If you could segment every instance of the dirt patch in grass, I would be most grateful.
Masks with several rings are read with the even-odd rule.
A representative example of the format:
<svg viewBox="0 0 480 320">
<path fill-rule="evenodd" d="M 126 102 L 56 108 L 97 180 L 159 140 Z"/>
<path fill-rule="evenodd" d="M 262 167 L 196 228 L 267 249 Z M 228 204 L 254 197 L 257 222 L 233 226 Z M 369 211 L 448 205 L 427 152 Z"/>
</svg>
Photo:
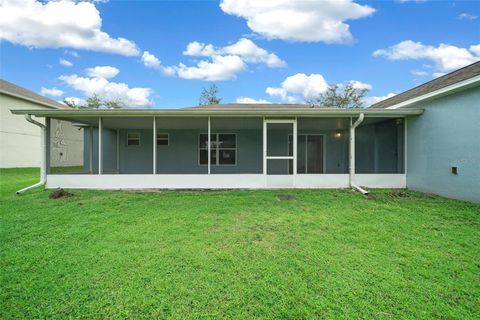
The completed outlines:
<svg viewBox="0 0 480 320">
<path fill-rule="evenodd" d="M 294 196 L 290 195 L 277 195 L 277 200 L 282 201 L 294 201 L 296 198 Z"/>
<path fill-rule="evenodd" d="M 403 190 L 395 190 L 388 193 L 388 196 L 392 198 L 409 198 L 413 197 L 413 195 Z"/>
<path fill-rule="evenodd" d="M 428 199 L 434 199 L 438 197 L 433 194 L 417 192 L 415 191 L 401 189 L 399 190 L 391 190 L 386 192 L 380 191 L 378 192 L 374 191 L 369 193 L 366 197 L 369 200 L 413 200 L 425 198 Z"/>
<path fill-rule="evenodd" d="M 57 199 L 68 198 L 74 195 L 73 193 L 68 192 L 61 188 L 58 188 L 49 195 L 49 198 L 53 199 Z"/>
</svg>

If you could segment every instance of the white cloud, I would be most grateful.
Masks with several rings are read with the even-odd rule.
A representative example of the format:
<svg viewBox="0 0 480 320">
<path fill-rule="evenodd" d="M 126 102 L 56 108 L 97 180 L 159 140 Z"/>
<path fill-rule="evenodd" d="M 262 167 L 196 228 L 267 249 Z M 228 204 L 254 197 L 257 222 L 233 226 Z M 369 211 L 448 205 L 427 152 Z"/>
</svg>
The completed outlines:
<svg viewBox="0 0 480 320">
<path fill-rule="evenodd" d="M 76 106 L 82 106 L 86 104 L 86 101 L 83 99 L 76 97 L 67 97 L 63 100 L 70 102 L 70 103 L 75 105 Z M 63 104 L 63 101 L 62 102 Z"/>
<path fill-rule="evenodd" d="M 282 60 L 274 53 L 270 53 L 266 50 L 257 46 L 254 42 L 249 39 L 243 38 L 236 43 L 225 47 L 220 50 L 227 54 L 236 55 L 240 56 L 245 62 L 250 63 L 265 63 L 268 67 L 275 68 L 284 67 L 286 66 L 286 62 Z"/>
<path fill-rule="evenodd" d="M 303 73 L 298 73 L 288 77 L 281 83 L 280 87 L 266 87 L 266 93 L 272 97 L 278 98 L 282 101 L 289 103 L 295 103 L 304 102 L 305 100 L 314 99 L 327 91 L 329 85 L 325 79 L 321 74 L 313 74 L 307 75 Z M 372 90 L 372 85 L 356 80 L 351 80 L 347 82 L 353 85 L 354 88 L 364 90 Z M 343 86 L 341 83 L 339 86 Z"/>
<path fill-rule="evenodd" d="M 154 55 L 147 51 L 145 51 L 142 56 L 142 61 L 144 65 L 144 66 L 161 71 L 163 74 L 168 75 L 174 75 L 176 70 L 172 67 L 166 67 L 162 65 L 160 60 Z"/>
<path fill-rule="evenodd" d="M 52 89 L 42 87 L 40 93 L 41 95 L 46 96 L 46 95 L 56 97 L 62 96 L 65 93 L 61 90 L 56 88 L 50 88 Z"/>
<path fill-rule="evenodd" d="M 161 65 L 161 63 L 159 59 L 155 57 L 156 56 L 152 54 L 147 51 L 145 51 L 142 56 L 142 61 L 145 66 L 151 68 L 159 68 Z"/>
<path fill-rule="evenodd" d="M 222 0 L 219 7 L 226 13 L 246 19 L 248 27 L 255 32 L 269 39 L 276 39 L 311 42 L 342 43 L 349 43 L 353 38 L 349 30 L 349 25 L 344 21 L 367 17 L 376 10 L 366 5 L 360 5 L 350 0 L 315 0 L 303 1 L 281 0 L 262 1 L 256 0 Z"/>
<path fill-rule="evenodd" d="M 240 97 L 236 99 L 236 103 L 245 104 L 271 104 L 271 102 L 267 100 L 261 99 L 256 99 L 248 97 Z"/>
<path fill-rule="evenodd" d="M 235 78 L 236 74 L 246 69 L 246 65 L 240 57 L 229 55 L 224 56 L 213 56 L 210 61 L 203 60 L 197 63 L 197 65 L 193 67 L 189 67 L 181 63 L 178 66 L 174 67 L 178 76 L 185 79 L 194 80 L 201 80 L 214 81 L 227 80 Z"/>
<path fill-rule="evenodd" d="M 73 63 L 65 59 L 59 59 L 59 63 L 64 66 L 67 67 L 72 67 L 73 65 Z"/>
<path fill-rule="evenodd" d="M 479 17 L 478 16 L 466 13 L 461 13 L 458 17 L 458 19 L 463 20 L 475 20 Z"/>
<path fill-rule="evenodd" d="M 183 53 L 184 55 L 193 56 L 208 56 L 210 57 L 216 55 L 233 55 L 238 56 L 247 63 L 263 63 L 272 68 L 284 67 L 286 66 L 286 62 L 280 59 L 277 55 L 257 46 L 252 40 L 246 38 L 242 38 L 234 44 L 220 48 L 216 48 L 211 44 L 206 45 L 195 41 L 188 44 L 186 49 Z"/>
<path fill-rule="evenodd" d="M 188 56 L 203 57 L 208 57 L 212 60 L 202 60 L 195 66 L 189 67 L 182 63 L 177 66 L 167 67 L 174 70 L 179 77 L 186 79 L 204 80 L 211 81 L 227 80 L 235 78 L 237 73 L 241 72 L 247 69 L 247 63 L 263 63 L 272 68 L 283 67 L 287 64 L 273 53 L 271 53 L 264 49 L 258 47 L 253 41 L 243 38 L 233 44 L 223 47 L 216 47 L 211 44 L 206 44 L 195 41 L 188 44 L 183 54 Z M 159 59 L 155 64 L 160 65 Z"/>
<path fill-rule="evenodd" d="M 248 64 L 262 63 L 272 68 L 284 67 L 287 64 L 275 54 L 257 46 L 254 42 L 246 38 L 242 38 L 234 44 L 223 47 L 216 47 L 211 44 L 206 44 L 195 41 L 189 43 L 183 53 L 183 55 L 195 57 L 205 57 L 209 59 L 200 60 L 195 66 L 188 66 L 184 63 L 180 63 L 175 66 L 164 66 L 158 58 L 152 53 L 145 51 L 142 56 L 142 62 L 146 67 L 158 70 L 166 75 L 176 75 L 181 78 L 192 80 L 218 81 L 227 80 L 236 78 L 236 74 L 247 69 Z"/>
<path fill-rule="evenodd" d="M 446 73 L 460 68 L 480 60 L 480 56 L 478 50 L 478 45 L 471 46 L 470 49 L 462 48 L 442 43 L 437 47 L 422 44 L 422 43 L 409 40 L 401 42 L 386 49 L 381 49 L 377 50 L 372 54 L 376 57 L 382 56 L 394 61 L 396 60 L 425 59 L 433 61 L 436 66 L 436 72 Z"/>
<path fill-rule="evenodd" d="M 371 91 L 373 89 L 372 85 L 355 80 L 348 81 L 355 89 Z"/>
<path fill-rule="evenodd" d="M 120 71 L 119 69 L 114 67 L 108 66 L 96 66 L 96 67 L 84 69 L 89 77 L 98 78 L 103 78 L 107 79 L 115 77 Z"/>
<path fill-rule="evenodd" d="M 69 55 L 76 58 L 79 58 L 79 54 L 75 51 L 71 50 L 65 50 L 64 53 L 65 55 Z"/>
<path fill-rule="evenodd" d="M 212 56 L 217 54 L 217 51 L 213 45 L 211 44 L 206 45 L 197 41 L 193 41 L 188 44 L 186 48 L 183 52 L 184 55 L 191 56 Z"/>
<path fill-rule="evenodd" d="M 367 107 L 384 100 L 392 97 L 396 95 L 395 93 L 388 93 L 387 95 L 383 96 L 369 96 L 364 98 L 364 103 Z"/>
<path fill-rule="evenodd" d="M 321 74 L 313 74 L 307 75 L 303 73 L 298 73 L 288 77 L 282 82 L 280 87 L 269 87 L 265 90 L 267 94 L 281 98 L 281 100 L 291 103 L 299 101 L 299 95 L 305 99 L 312 99 L 325 92 L 329 85 Z"/>
<path fill-rule="evenodd" d="M 471 45 L 469 48 L 470 51 L 474 53 L 477 57 L 480 57 L 480 44 L 476 45 Z"/>
<path fill-rule="evenodd" d="M 289 96 L 287 90 L 284 89 L 280 87 L 267 87 L 265 91 L 266 93 L 272 97 L 275 97 L 280 99 L 285 102 L 292 103 L 293 103 L 297 102 L 297 98 L 292 96 Z"/>
<path fill-rule="evenodd" d="M 64 75 L 59 77 L 65 84 L 74 89 L 81 92 L 87 96 L 98 95 L 101 99 L 108 100 L 119 101 L 123 103 L 128 107 L 133 108 L 142 108 L 151 106 L 153 102 L 149 99 L 153 91 L 149 88 L 130 88 L 126 83 L 121 83 L 111 82 L 105 78 L 99 77 L 81 77 L 75 74 L 71 75 Z"/>
<path fill-rule="evenodd" d="M 107 33 L 101 30 L 102 22 L 99 12 L 93 3 L 84 1 L 63 0 L 44 2 L 33 0 L 0 0 L 0 39 L 29 47 L 44 48 L 71 48 L 119 54 L 127 56 L 138 56 L 139 51 L 135 43 L 124 38 L 113 38 Z"/>
<path fill-rule="evenodd" d="M 416 76 L 421 77 L 429 75 L 429 73 L 425 71 L 419 70 L 412 70 L 410 71 L 412 75 Z"/>
</svg>

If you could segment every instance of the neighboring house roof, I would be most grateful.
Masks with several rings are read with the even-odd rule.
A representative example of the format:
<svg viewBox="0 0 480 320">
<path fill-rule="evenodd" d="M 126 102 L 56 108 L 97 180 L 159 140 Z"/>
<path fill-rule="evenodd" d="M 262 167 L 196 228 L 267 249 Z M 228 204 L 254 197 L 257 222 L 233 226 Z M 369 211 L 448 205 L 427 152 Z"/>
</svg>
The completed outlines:
<svg viewBox="0 0 480 320">
<path fill-rule="evenodd" d="M 372 105 L 368 108 L 373 108 L 377 109 L 382 108 L 391 108 L 397 106 L 399 107 L 407 105 L 408 101 L 414 102 L 420 100 L 420 97 L 433 97 L 437 93 L 444 93 L 448 91 L 456 89 L 461 85 L 470 85 L 474 82 L 476 83 L 480 81 L 480 61 L 479 61 L 435 79 L 421 85 L 389 98 Z"/>
<path fill-rule="evenodd" d="M 0 93 L 1 93 L 31 102 L 42 105 L 48 108 L 59 109 L 72 109 L 65 105 L 40 95 L 34 92 L 4 80 L 0 78 Z"/>
</svg>

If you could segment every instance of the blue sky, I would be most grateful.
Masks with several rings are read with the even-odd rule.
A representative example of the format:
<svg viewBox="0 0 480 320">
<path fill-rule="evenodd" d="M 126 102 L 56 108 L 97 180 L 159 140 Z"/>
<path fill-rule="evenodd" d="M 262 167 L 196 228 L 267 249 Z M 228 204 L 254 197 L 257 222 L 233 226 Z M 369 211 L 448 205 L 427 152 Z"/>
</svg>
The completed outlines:
<svg viewBox="0 0 480 320">
<path fill-rule="evenodd" d="M 87 3 L 62 1 L 54 7 L 47 2 L 31 0 L 0 0 L 1 78 L 58 100 L 68 97 L 83 99 L 95 92 L 106 99 L 127 101 L 130 107 L 145 108 L 172 108 L 196 105 L 201 89 L 214 82 L 218 85 L 223 103 L 245 101 L 292 102 L 302 102 L 323 92 L 327 83 L 354 83 L 371 89 L 367 103 L 398 93 L 467 64 L 480 60 L 480 5 L 478 1 L 338 1 L 312 0 L 295 2 L 280 0 L 272 7 L 258 5 L 259 1 L 242 0 L 235 2 L 231 0 L 217 1 L 97 1 Z M 190 54 L 185 53 L 188 43 L 198 42 L 190 48 Z M 61 65 L 60 59 L 68 61 L 71 66 Z"/>
</svg>

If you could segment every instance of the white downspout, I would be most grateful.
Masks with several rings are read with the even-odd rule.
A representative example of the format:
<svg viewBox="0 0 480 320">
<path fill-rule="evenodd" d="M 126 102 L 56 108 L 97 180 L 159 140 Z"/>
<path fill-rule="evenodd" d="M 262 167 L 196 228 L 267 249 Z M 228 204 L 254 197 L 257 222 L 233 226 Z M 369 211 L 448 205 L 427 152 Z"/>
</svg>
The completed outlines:
<svg viewBox="0 0 480 320">
<path fill-rule="evenodd" d="M 364 119 L 364 113 L 360 113 L 359 117 L 353 125 L 351 124 L 350 128 L 349 155 L 349 181 L 350 187 L 358 191 L 364 195 L 368 195 L 368 191 L 367 191 L 360 187 L 355 184 L 355 131 L 356 127 L 362 123 Z"/>
<path fill-rule="evenodd" d="M 36 188 L 45 184 L 46 182 L 46 125 L 43 124 L 37 121 L 32 119 L 30 114 L 25 114 L 25 118 L 27 121 L 40 127 L 41 131 L 41 150 L 40 173 L 40 181 L 35 184 L 17 191 L 16 190 L 16 194 L 19 195 L 31 189 Z"/>
</svg>

